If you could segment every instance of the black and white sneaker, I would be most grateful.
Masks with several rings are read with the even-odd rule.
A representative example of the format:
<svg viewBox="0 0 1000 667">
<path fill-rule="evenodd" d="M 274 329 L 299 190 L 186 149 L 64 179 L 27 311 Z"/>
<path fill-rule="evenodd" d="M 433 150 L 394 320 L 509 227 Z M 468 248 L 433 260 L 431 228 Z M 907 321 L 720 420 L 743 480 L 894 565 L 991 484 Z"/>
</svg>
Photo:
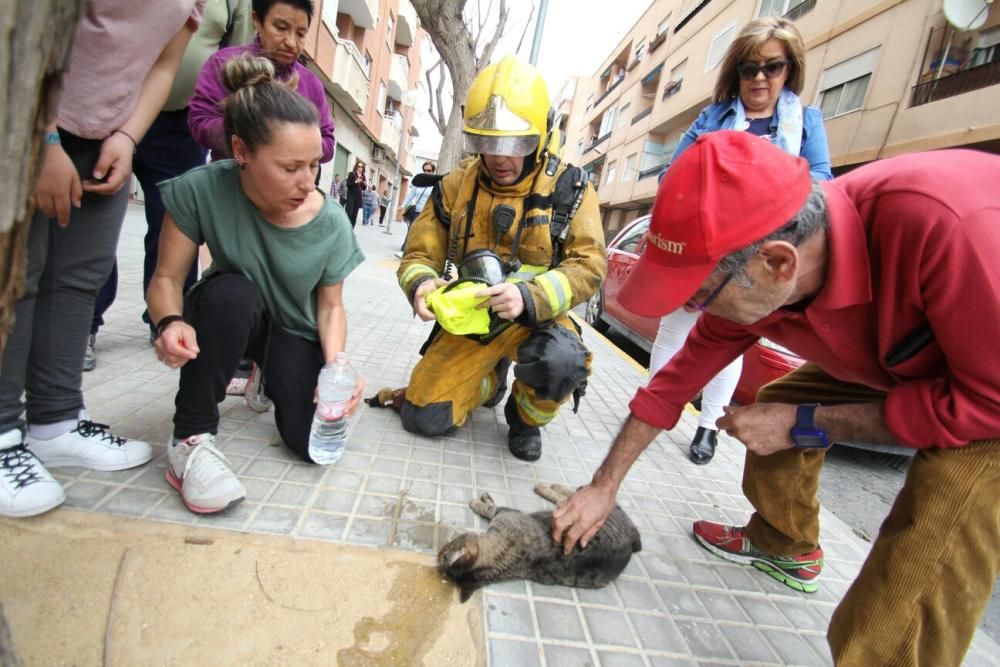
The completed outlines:
<svg viewBox="0 0 1000 667">
<path fill-rule="evenodd" d="M 50 510 L 65 502 L 65 494 L 60 484 L 56 481 L 32 452 L 26 448 L 19 429 L 13 429 L 0 435 L 0 515 L 19 518 L 33 516 Z"/>
</svg>

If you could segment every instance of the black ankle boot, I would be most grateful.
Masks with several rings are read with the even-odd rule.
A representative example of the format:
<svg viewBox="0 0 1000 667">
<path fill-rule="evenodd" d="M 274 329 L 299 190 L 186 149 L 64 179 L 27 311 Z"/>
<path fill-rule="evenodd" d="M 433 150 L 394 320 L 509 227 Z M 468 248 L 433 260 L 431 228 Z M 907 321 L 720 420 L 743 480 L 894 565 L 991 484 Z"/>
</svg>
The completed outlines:
<svg viewBox="0 0 1000 667">
<path fill-rule="evenodd" d="M 697 464 L 706 464 L 714 457 L 717 441 L 717 430 L 702 427 L 698 427 L 690 446 L 689 456 L 690 460 Z"/>
<path fill-rule="evenodd" d="M 495 370 L 497 377 L 497 385 L 493 395 L 482 405 L 491 408 L 499 404 L 506 394 L 507 388 L 507 374 L 512 360 L 504 357 L 496 365 Z"/>
<path fill-rule="evenodd" d="M 527 461 L 534 461 L 540 458 L 542 445 L 541 441 L 540 428 L 536 426 L 530 426 L 523 423 L 519 417 L 514 399 L 512 394 L 505 405 L 504 414 L 509 427 L 508 438 L 508 447 L 512 454 L 519 459 Z"/>
</svg>

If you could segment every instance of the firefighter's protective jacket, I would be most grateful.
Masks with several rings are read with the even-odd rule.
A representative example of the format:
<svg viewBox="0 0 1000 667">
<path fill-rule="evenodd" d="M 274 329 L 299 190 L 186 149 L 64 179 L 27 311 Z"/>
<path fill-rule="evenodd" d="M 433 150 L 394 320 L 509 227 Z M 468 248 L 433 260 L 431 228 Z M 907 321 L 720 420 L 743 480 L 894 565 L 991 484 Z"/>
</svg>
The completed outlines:
<svg viewBox="0 0 1000 667">
<path fill-rule="evenodd" d="M 569 224 L 569 229 L 560 257 L 553 259 L 550 219 L 553 211 L 551 196 L 559 177 L 566 167 L 561 165 L 554 176 L 546 176 L 540 163 L 531 174 L 509 187 L 495 184 L 480 156 L 465 160 L 440 181 L 443 210 L 450 219 L 450 226 L 446 226 L 430 201 L 412 224 L 406 243 L 406 253 L 397 272 L 399 283 L 411 304 L 417 286 L 425 280 L 440 277 L 444 270 L 450 243 L 454 248 L 453 263 L 460 265 L 464 253 L 486 247 L 510 262 L 516 235 L 520 226 L 518 257 L 522 265 L 516 276 L 525 304 L 525 312 L 515 321 L 528 326 L 546 322 L 566 313 L 574 306 L 589 299 L 603 282 L 607 268 L 605 246 L 596 191 L 588 182 L 582 202 Z M 514 208 L 514 221 L 507 233 L 499 233 L 494 224 L 494 212 L 501 204 Z M 465 238 L 470 210 L 472 221 L 467 244 Z M 475 191 L 476 201 L 469 206 Z"/>
</svg>

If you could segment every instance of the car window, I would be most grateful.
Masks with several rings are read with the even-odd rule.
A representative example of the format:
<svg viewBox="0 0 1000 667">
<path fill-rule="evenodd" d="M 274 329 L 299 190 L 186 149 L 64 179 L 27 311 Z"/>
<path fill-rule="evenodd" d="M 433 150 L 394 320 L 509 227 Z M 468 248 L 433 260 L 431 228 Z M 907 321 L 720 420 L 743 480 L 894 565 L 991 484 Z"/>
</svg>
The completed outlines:
<svg viewBox="0 0 1000 667">
<path fill-rule="evenodd" d="M 617 245 L 617 249 L 626 252 L 637 254 L 639 246 L 649 226 L 648 219 L 637 224 L 631 229 L 626 234 Z"/>
</svg>

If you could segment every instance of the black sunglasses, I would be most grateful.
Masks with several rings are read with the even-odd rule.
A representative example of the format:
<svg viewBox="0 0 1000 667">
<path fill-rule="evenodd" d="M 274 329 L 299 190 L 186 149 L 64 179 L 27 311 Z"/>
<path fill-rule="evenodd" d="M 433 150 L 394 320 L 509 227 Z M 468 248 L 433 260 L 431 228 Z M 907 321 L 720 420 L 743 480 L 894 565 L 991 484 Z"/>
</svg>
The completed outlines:
<svg viewBox="0 0 1000 667">
<path fill-rule="evenodd" d="M 750 63 L 741 63 L 736 67 L 737 72 L 741 79 L 748 81 L 755 79 L 760 72 L 763 72 L 766 78 L 771 79 L 778 77 L 784 71 L 788 64 L 788 60 L 777 60 L 761 65 Z"/>
</svg>

